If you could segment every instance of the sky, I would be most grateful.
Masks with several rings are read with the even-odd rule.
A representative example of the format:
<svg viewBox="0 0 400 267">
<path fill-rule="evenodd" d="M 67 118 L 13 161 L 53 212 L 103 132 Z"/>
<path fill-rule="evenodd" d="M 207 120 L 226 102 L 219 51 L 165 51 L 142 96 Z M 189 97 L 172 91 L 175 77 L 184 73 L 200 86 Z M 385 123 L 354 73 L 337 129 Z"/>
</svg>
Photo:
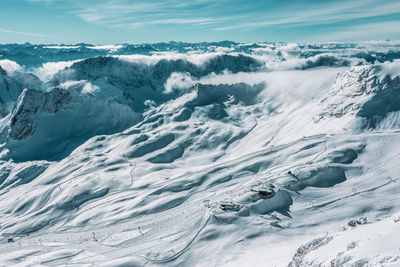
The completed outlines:
<svg viewBox="0 0 400 267">
<path fill-rule="evenodd" d="M 271 42 L 275 41 L 294 42 L 385 40 L 400 40 L 400 0 L 394 0 L 194 0 L 27 0 L 0 0 L 0 43 L 21 43 L 74 44 L 84 42 L 94 44 L 145 43 L 175 41 L 197 42 L 230 40 L 241 42 Z"/>
</svg>

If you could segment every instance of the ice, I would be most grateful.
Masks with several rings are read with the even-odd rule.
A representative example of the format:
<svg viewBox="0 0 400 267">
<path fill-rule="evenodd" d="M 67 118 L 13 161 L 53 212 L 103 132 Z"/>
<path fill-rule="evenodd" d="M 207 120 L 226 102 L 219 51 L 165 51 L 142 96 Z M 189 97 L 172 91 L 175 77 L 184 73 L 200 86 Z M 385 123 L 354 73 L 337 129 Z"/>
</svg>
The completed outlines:
<svg viewBox="0 0 400 267">
<path fill-rule="evenodd" d="M 381 266 L 399 264 L 400 184 L 399 150 L 400 130 L 400 43 L 396 41 L 292 44 L 280 43 L 239 44 L 226 41 L 217 43 L 174 43 L 94 46 L 89 44 L 65 45 L 1 45 L 0 92 L 1 119 L 0 126 L 0 265 L 159 266 Z"/>
</svg>

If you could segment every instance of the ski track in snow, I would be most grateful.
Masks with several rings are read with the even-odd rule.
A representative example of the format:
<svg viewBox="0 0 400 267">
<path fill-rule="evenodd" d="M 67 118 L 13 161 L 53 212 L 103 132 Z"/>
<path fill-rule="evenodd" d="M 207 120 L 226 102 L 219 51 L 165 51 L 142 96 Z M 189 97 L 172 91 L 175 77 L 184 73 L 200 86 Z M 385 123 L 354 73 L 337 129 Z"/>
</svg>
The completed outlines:
<svg viewBox="0 0 400 267">
<path fill-rule="evenodd" d="M 35 59 L 28 46 L 0 45 L 0 115 L 0 235 L 0 265 L 31 266 L 158 266 L 393 266 L 400 265 L 400 244 L 396 238 L 400 233 L 400 164 L 400 43 L 396 41 L 335 44 L 237 44 L 229 42 L 191 45 L 175 43 L 170 44 L 97 46 L 79 45 L 66 47 L 38 45 L 35 50 L 48 56 Z M 49 51 L 58 51 L 58 59 L 51 58 Z M 9 51 L 20 51 L 24 56 L 18 57 Z M 68 51 L 76 51 L 71 59 Z"/>
</svg>

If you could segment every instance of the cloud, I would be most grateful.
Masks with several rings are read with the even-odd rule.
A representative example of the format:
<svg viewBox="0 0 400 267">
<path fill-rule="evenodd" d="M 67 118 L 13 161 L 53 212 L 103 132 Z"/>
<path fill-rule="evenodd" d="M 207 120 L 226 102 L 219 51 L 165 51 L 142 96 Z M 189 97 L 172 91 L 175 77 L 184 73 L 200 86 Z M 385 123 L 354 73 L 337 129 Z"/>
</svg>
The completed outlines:
<svg viewBox="0 0 400 267">
<path fill-rule="evenodd" d="M 120 25 L 122 24 L 118 24 L 114 25 L 114 27 L 129 28 L 136 29 L 145 28 L 146 26 L 157 25 L 181 25 L 190 24 L 200 26 L 206 26 L 210 25 L 215 24 L 221 21 L 221 19 L 203 18 L 183 18 L 185 19 L 177 18 L 173 18 L 169 19 L 165 19 L 155 20 L 143 22 L 138 22 L 126 24 Z"/>
<path fill-rule="evenodd" d="M 195 84 L 195 82 L 188 73 L 179 73 L 175 72 L 170 75 L 164 86 L 165 88 L 165 93 L 170 93 L 174 91 L 175 90 L 180 90 L 184 89 L 189 88 Z"/>
<path fill-rule="evenodd" d="M 35 37 L 50 37 L 46 35 L 45 34 L 31 33 L 30 33 L 18 31 L 12 31 L 14 30 L 1 29 L 0 27 L 0 32 L 15 34 L 28 36 Z"/>
<path fill-rule="evenodd" d="M 380 39 L 386 39 L 391 37 L 389 36 L 396 36 L 400 37 L 399 28 L 400 30 L 400 21 L 389 21 L 387 22 L 368 23 L 366 24 L 353 26 L 349 26 L 344 29 L 333 32 L 329 32 L 325 34 L 317 36 L 320 40 L 324 40 L 331 41 L 329 40 L 342 41 L 365 40 Z"/>
<path fill-rule="evenodd" d="M 0 60 L 0 67 L 10 73 L 21 70 L 23 68 L 20 65 L 13 61 L 6 59 L 4 60 Z"/>
<path fill-rule="evenodd" d="M 212 29 L 216 31 L 221 31 L 237 29 L 244 29 L 246 30 L 270 26 L 296 27 L 328 24 L 342 22 L 350 20 L 362 19 L 379 16 L 385 16 L 395 14 L 399 14 L 400 6 L 400 2 L 382 2 L 378 0 L 366 0 L 364 1 L 351 1 L 338 5 L 338 3 L 334 1 L 329 4 L 325 4 L 317 7 L 294 10 L 285 10 L 266 17 L 261 21 L 257 16 L 255 20 L 249 20 L 242 23 L 238 23 L 216 28 Z"/>
<path fill-rule="evenodd" d="M 37 68 L 33 70 L 33 73 L 43 81 L 47 82 L 51 80 L 54 76 L 57 73 L 61 70 L 71 66 L 73 64 L 82 60 L 76 60 L 74 61 L 65 61 L 53 62 L 49 62 L 42 64 L 42 66 Z"/>
<path fill-rule="evenodd" d="M 62 0 L 26 0 L 31 3 L 51 6 L 65 10 L 66 9 L 71 13 L 76 15 L 87 23 L 105 26 L 111 28 L 135 29 L 142 28 L 151 27 L 159 25 L 187 25 L 203 27 L 207 25 L 213 25 L 225 22 L 230 20 L 232 21 L 238 18 L 238 16 L 221 15 L 217 10 L 221 10 L 221 3 L 209 0 L 193 0 L 190 2 L 185 2 L 178 0 L 154 0 L 142 1 L 114 0 L 113 1 L 103 0 L 96 1 L 96 5 L 92 1 L 84 0 L 80 1 Z M 227 0 L 222 0 L 222 2 L 227 2 Z"/>
<path fill-rule="evenodd" d="M 370 19 L 374 21 L 378 18 L 383 22 L 400 15 L 400 0 L 358 0 L 350 1 L 342 0 L 324 1 L 310 0 L 306 1 L 296 0 L 289 1 L 259 0 L 250 1 L 244 0 L 193 0 L 189 1 L 175 0 L 82 0 L 78 1 L 72 0 L 25 0 L 31 3 L 51 6 L 78 17 L 87 23 L 102 26 L 108 28 L 153 33 L 168 30 L 193 33 L 196 29 L 202 29 L 213 31 L 213 36 L 218 36 L 220 31 L 235 34 L 238 30 L 244 32 L 266 30 L 273 28 L 281 30 L 304 28 L 310 28 L 305 39 L 314 33 L 311 27 L 319 26 L 327 28 L 335 26 L 366 24 L 371 23 Z"/>
</svg>

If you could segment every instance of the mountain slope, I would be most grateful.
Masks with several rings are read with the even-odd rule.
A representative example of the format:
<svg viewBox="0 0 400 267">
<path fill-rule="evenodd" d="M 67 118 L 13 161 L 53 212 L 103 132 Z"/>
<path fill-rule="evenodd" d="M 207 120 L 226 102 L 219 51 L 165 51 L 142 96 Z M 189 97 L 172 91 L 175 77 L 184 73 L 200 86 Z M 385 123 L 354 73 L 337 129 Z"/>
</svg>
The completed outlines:
<svg viewBox="0 0 400 267">
<path fill-rule="evenodd" d="M 358 61 L 353 58 L 340 61 L 347 55 L 367 49 L 377 57 L 392 56 L 395 42 L 350 44 L 311 46 L 278 44 L 249 46 L 229 43 L 220 46 L 254 51 L 246 56 L 234 55 L 184 54 L 138 55 L 92 58 L 73 63 L 42 83 L 42 90 L 31 88 L 22 90 L 11 112 L 1 120 L 0 205 L 0 263 L 7 265 L 25 265 L 182 266 L 235 266 L 239 264 L 257 266 L 380 265 L 400 263 L 395 235 L 399 226 L 400 169 L 398 165 L 400 133 L 399 114 L 400 62 Z M 343 52 L 326 61 L 315 53 L 322 49 Z M 273 60 L 259 59 L 261 48 L 275 54 Z M 199 44 L 196 49 L 216 50 L 215 44 Z M 308 60 L 301 58 L 309 52 Z"/>
</svg>

